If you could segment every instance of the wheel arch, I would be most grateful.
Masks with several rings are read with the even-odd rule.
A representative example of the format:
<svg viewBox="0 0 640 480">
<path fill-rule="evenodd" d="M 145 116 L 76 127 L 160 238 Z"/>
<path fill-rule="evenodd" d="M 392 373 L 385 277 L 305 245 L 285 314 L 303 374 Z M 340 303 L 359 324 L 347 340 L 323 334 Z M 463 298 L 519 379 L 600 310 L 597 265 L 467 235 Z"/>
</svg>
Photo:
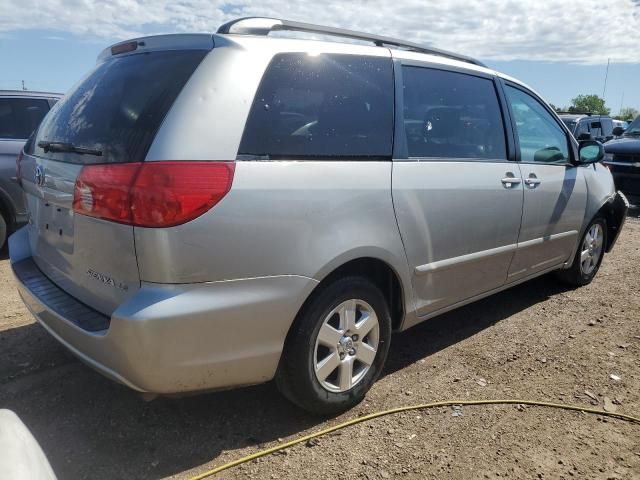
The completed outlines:
<svg viewBox="0 0 640 480">
<path fill-rule="evenodd" d="M 403 279 L 402 273 L 392 266 L 392 262 L 380 255 L 375 255 L 370 252 L 358 256 L 351 253 L 339 257 L 330 262 L 313 277 L 319 281 L 302 304 L 292 325 L 296 323 L 297 318 L 313 298 L 327 286 L 340 278 L 348 276 L 358 276 L 370 280 L 380 289 L 387 301 L 392 319 L 392 327 L 393 331 L 402 329 L 407 310 L 412 301 L 412 291 L 410 285 L 410 280 Z"/>
<path fill-rule="evenodd" d="M 309 299 L 327 285 L 331 284 L 336 280 L 348 276 L 358 276 L 372 281 L 382 292 L 387 302 L 391 314 L 393 330 L 399 330 L 403 323 L 405 312 L 405 290 L 399 275 L 389 263 L 376 257 L 358 257 L 343 263 L 326 274 L 321 280 L 309 297 Z"/>
<path fill-rule="evenodd" d="M 14 208 L 9 196 L 0 187 L 0 213 L 3 217 L 9 229 L 15 224 L 16 217 Z"/>
<path fill-rule="evenodd" d="M 607 227 L 605 252 L 610 252 L 615 244 L 624 224 L 628 208 L 628 203 L 623 195 L 619 192 L 606 201 L 595 214 L 592 219 L 597 216 L 601 216 L 605 218 Z"/>
</svg>

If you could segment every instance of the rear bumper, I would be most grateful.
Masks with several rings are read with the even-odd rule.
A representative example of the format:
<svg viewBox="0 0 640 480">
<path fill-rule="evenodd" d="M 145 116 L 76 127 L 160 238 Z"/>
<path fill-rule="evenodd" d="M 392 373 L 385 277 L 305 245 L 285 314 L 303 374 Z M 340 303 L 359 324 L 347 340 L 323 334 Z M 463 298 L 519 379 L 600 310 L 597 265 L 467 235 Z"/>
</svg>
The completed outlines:
<svg viewBox="0 0 640 480">
<path fill-rule="evenodd" d="M 264 382 L 272 379 L 275 374 L 287 332 L 300 307 L 317 283 L 314 279 L 296 276 L 280 276 L 183 285 L 143 284 L 133 297 L 114 311 L 104 330 L 89 331 L 78 316 L 87 315 L 88 308 L 62 291 L 53 293 L 41 287 L 34 277 L 40 274 L 42 281 L 48 280 L 37 268 L 25 250 L 25 229 L 10 238 L 11 260 L 21 297 L 34 316 L 53 336 L 83 361 L 106 376 L 141 392 L 165 394 L 218 389 Z M 27 265 L 31 270 L 30 280 L 24 279 L 23 270 Z"/>
</svg>

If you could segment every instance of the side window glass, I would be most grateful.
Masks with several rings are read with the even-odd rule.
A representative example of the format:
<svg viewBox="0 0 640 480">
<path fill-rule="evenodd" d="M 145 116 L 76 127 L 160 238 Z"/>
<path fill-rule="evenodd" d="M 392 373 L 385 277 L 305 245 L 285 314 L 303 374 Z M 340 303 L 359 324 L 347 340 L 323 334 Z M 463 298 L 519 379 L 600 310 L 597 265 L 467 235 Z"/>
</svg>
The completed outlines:
<svg viewBox="0 0 640 480">
<path fill-rule="evenodd" d="M 239 148 L 239 155 L 257 156 L 271 158 L 306 158 L 310 159 L 351 158 L 370 159 L 391 158 L 393 130 L 393 100 L 394 90 L 391 58 L 332 54 L 311 55 L 304 53 L 286 53 L 275 56 L 268 67 L 256 94 Z"/>
<path fill-rule="evenodd" d="M 607 118 L 608 119 L 601 119 L 602 131 L 603 136 L 608 137 L 612 136 L 614 134 L 612 133 L 613 127 L 613 123 L 611 119 Z"/>
<path fill-rule="evenodd" d="M 491 80 L 465 74 L 428 68 L 403 66 L 404 122 L 409 157 L 484 159 L 506 159 L 506 150 L 503 120 L 494 84 Z"/>
<path fill-rule="evenodd" d="M 522 162 L 530 162 L 554 164 L 564 164 L 570 161 L 568 140 L 564 132 L 552 116 L 536 98 L 514 87 L 506 86 L 507 95 L 515 120 Z"/>
<path fill-rule="evenodd" d="M 589 125 L 588 122 L 580 122 L 578 123 L 578 127 L 576 130 L 575 136 L 577 137 L 585 133 L 589 134 L 590 133 L 589 129 Z"/>
<path fill-rule="evenodd" d="M 49 110 L 49 103 L 44 99 L 16 98 L 0 98 L 0 138 L 17 139 L 26 139 L 38 126 L 43 118 Z"/>
<path fill-rule="evenodd" d="M 600 121 L 593 121 L 595 122 L 591 122 L 590 127 L 592 132 L 592 136 L 595 138 L 603 136 L 602 135 L 602 126 Z"/>
</svg>

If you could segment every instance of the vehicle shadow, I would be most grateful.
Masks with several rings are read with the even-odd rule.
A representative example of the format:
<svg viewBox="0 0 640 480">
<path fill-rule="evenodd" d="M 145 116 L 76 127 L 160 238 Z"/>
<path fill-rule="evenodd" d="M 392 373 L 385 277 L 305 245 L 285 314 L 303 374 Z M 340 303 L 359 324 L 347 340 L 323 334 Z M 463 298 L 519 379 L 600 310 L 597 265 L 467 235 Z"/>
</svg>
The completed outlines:
<svg viewBox="0 0 640 480">
<path fill-rule="evenodd" d="M 31 430 L 42 446 L 59 478 L 162 478 L 214 461 L 223 453 L 276 440 L 314 427 L 323 421 L 292 406 L 281 397 L 272 383 L 243 389 L 178 398 L 160 398 L 148 403 L 143 402 L 137 394 L 106 379 L 77 362 L 36 323 L 0 332 L 0 407 L 14 410 Z M 553 277 L 545 276 L 431 320 L 395 336 L 384 375 L 388 375 L 466 338 L 565 289 Z M 12 371 L 27 363 L 36 368 L 27 374 L 12 375 Z M 240 455 L 231 453 L 232 459 Z"/>
<path fill-rule="evenodd" d="M 570 290 L 570 287 L 557 281 L 551 273 L 530 281 L 426 321 L 406 331 L 396 334 L 392 341 L 391 350 L 385 369 L 385 376 L 392 373 L 474 335 L 479 332 L 509 317 L 549 298 L 553 295 Z"/>
</svg>

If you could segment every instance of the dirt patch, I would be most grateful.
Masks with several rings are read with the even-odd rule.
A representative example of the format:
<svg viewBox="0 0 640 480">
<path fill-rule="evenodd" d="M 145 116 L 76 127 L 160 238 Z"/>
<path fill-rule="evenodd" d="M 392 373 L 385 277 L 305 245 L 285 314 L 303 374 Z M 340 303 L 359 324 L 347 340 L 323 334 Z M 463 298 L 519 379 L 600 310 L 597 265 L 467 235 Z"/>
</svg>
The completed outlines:
<svg viewBox="0 0 640 480">
<path fill-rule="evenodd" d="M 444 399 L 527 398 L 613 408 L 640 416 L 640 221 L 630 217 L 616 248 L 605 260 L 596 280 L 587 287 L 569 291 L 548 275 L 432 320 L 394 337 L 387 369 L 362 404 L 339 418 L 323 421 L 305 414 L 282 399 L 271 384 L 226 392 L 144 403 L 132 392 L 101 377 L 74 359 L 34 322 L 17 296 L 7 260 L 0 260 L 0 407 L 14 409 L 37 436 L 60 478 L 187 478 L 230 460 L 351 417 L 397 406 Z M 452 408 L 402 414 L 349 428 L 320 440 L 317 444 L 297 447 L 224 473 L 223 478 L 435 478 L 640 478 L 640 427 L 603 417 L 531 407 L 463 407 L 461 416 L 452 416 Z"/>
</svg>

